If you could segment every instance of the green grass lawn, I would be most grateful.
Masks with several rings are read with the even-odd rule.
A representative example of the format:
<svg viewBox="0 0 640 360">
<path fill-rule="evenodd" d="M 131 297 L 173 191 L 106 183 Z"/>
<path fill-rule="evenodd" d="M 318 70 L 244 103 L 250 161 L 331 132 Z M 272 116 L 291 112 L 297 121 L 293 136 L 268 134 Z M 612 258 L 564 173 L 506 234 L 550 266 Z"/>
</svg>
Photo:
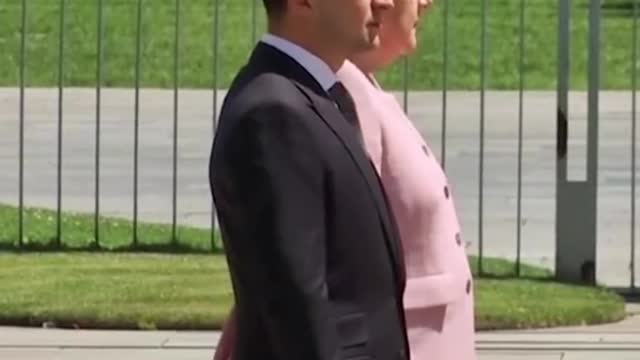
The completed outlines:
<svg viewBox="0 0 640 360">
<path fill-rule="evenodd" d="M 100 242 L 96 244 L 94 225 L 94 216 L 90 214 L 63 213 L 62 218 L 60 249 L 57 245 L 56 232 L 57 212 L 52 210 L 39 208 L 26 208 L 24 214 L 24 230 L 23 245 L 26 250 L 54 250 L 58 249 L 73 250 L 89 250 L 99 248 L 107 250 L 120 250 L 125 251 L 132 250 L 133 232 L 132 222 L 128 220 L 101 216 L 99 220 L 100 228 Z M 137 230 L 138 238 L 138 245 L 136 250 L 183 252 L 209 252 L 212 248 L 212 234 L 208 230 L 178 225 L 176 243 L 172 243 L 172 228 L 170 224 L 160 224 L 140 223 Z M 15 250 L 18 244 L 18 207 L 0 204 L 0 249 Z M 215 233 L 214 238 L 217 247 L 220 242 L 219 234 Z"/>
<path fill-rule="evenodd" d="M 213 17 L 215 0 L 182 0 L 181 5 L 178 83 L 180 87 L 209 88 L 214 84 L 213 71 Z M 481 18 L 481 0 L 449 0 L 448 86 L 452 89 L 476 89 L 480 88 Z M 494 89 L 517 89 L 519 82 L 519 1 L 511 0 L 487 0 L 487 87 Z M 143 0 L 141 84 L 146 87 L 173 87 L 175 0 Z M 555 89 L 557 66 L 557 0 L 526 0 L 525 23 L 526 36 L 525 85 L 527 89 Z M 104 57 L 103 82 L 105 86 L 133 87 L 135 75 L 137 1 L 133 0 L 104 1 Z M 26 82 L 27 86 L 51 86 L 57 84 L 59 43 L 59 0 L 29 0 L 27 13 Z M 96 79 L 97 0 L 66 0 L 64 82 L 68 86 L 95 86 Z M 630 0 L 608 0 L 604 2 L 602 25 L 602 87 L 608 89 L 629 89 L 632 63 L 632 13 Z M 252 46 L 252 0 L 220 1 L 220 87 L 225 87 L 246 58 Z M 425 18 L 420 33 L 420 48 L 410 61 L 411 76 L 408 86 L 413 89 L 441 89 L 443 69 L 443 12 L 445 0 L 436 0 L 433 10 Z M 0 7 L 0 86 L 16 86 L 19 82 L 21 23 L 21 0 L 2 0 Z M 587 76 L 587 58 L 588 0 L 574 0 L 572 28 L 572 71 L 571 86 L 576 89 L 585 89 Z M 403 66 L 396 66 L 379 75 L 385 87 L 399 89 L 403 87 Z M 257 36 L 264 30 L 264 17 L 260 1 L 255 1 L 257 5 Z"/>
<path fill-rule="evenodd" d="M 104 249 L 121 251 L 80 251 L 93 248 L 93 216 L 63 213 L 63 250 L 75 249 L 75 251 L 55 252 L 55 211 L 29 208 L 25 213 L 26 236 L 24 249 L 17 251 L 16 244 L 17 209 L 3 204 L 0 208 L 0 251 L 0 279 L 0 324 L 37 325 L 50 321 L 64 327 L 119 328 L 208 329 L 219 327 L 232 302 L 232 297 L 225 260 L 222 254 L 210 252 L 210 232 L 206 229 L 178 227 L 179 246 L 171 245 L 171 226 L 164 224 L 141 224 L 138 231 L 141 246 L 132 250 L 130 243 L 132 228 L 129 220 L 101 218 L 101 245 Z M 484 260 L 485 277 L 477 277 L 477 258 L 471 257 L 471 265 L 476 277 L 476 313 L 478 329 L 537 327 L 613 321 L 624 317 L 624 305 L 620 297 L 602 289 L 559 284 L 551 281 L 552 274 L 546 269 L 524 265 L 521 278 L 514 278 L 514 264 L 506 260 L 488 258 Z"/>
<path fill-rule="evenodd" d="M 0 294 L 0 324 L 40 326 L 43 322 L 54 322 L 58 327 L 153 329 L 214 329 L 220 327 L 232 303 L 232 297 L 225 260 L 222 255 L 184 255 L 89 253 L 0 253 L 0 282 L 3 290 Z M 487 259 L 487 268 L 495 275 L 496 279 L 478 278 L 475 285 L 477 329 L 527 328 L 615 321 L 624 317 L 624 304 L 618 296 L 604 290 L 553 283 L 548 278 L 548 271 L 526 266 L 523 273 L 530 279 L 509 278 L 513 268 L 513 263 L 496 259 Z"/>
</svg>

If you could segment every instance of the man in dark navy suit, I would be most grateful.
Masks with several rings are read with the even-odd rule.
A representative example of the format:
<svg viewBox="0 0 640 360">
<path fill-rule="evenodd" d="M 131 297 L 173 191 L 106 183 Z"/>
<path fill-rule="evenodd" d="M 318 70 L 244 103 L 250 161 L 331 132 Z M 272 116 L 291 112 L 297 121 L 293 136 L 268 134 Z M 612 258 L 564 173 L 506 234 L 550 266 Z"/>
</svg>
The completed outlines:
<svg viewBox="0 0 640 360">
<path fill-rule="evenodd" d="M 235 78 L 224 101 L 210 159 L 210 183 L 218 216 L 235 296 L 233 360 L 403 360 L 408 358 L 402 299 L 405 283 L 404 268 L 396 225 L 389 211 L 383 189 L 360 141 L 357 115 L 348 91 L 336 79 L 335 73 L 349 55 L 378 45 L 378 32 L 382 14 L 393 5 L 391 0 L 264 0 L 268 18 L 268 32 L 255 47 L 248 62 Z"/>
</svg>

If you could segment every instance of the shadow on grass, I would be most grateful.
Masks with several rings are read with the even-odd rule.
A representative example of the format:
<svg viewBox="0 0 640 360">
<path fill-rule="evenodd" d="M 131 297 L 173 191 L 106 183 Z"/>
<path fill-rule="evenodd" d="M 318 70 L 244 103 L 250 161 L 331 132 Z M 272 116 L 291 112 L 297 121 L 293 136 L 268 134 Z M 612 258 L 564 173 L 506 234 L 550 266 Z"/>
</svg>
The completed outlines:
<svg viewBox="0 0 640 360">
<path fill-rule="evenodd" d="M 20 246 L 16 243 L 0 242 L 0 251 L 5 252 L 19 253 L 40 252 L 84 252 L 107 253 L 146 253 L 169 254 L 222 254 L 223 250 L 219 248 L 211 249 L 207 249 L 186 244 L 176 243 L 127 245 L 114 247 L 106 247 L 98 246 L 95 242 L 84 246 L 71 246 L 64 244 L 60 244 L 54 240 L 47 242 L 27 243 Z"/>
<path fill-rule="evenodd" d="M 635 304 L 640 304 L 640 288 L 622 287 L 613 287 L 610 289 L 614 291 L 617 293 L 624 299 L 626 303 Z"/>
<path fill-rule="evenodd" d="M 132 244 L 114 247 L 98 246 L 95 242 L 82 246 L 72 246 L 65 244 L 60 244 L 53 239 L 48 242 L 38 242 L 26 243 L 19 247 L 17 243 L 0 242 L 0 252 L 19 253 L 72 253 L 76 252 L 91 253 L 126 253 L 173 254 L 225 254 L 219 246 L 214 249 L 201 247 L 180 243 Z M 590 286 L 585 283 L 571 283 L 557 280 L 552 272 L 543 268 L 522 264 L 519 274 L 513 263 L 504 259 L 487 257 L 483 260 L 486 266 L 481 274 L 478 269 L 479 259 L 475 256 L 469 256 L 470 264 L 474 278 L 492 280 L 524 280 L 548 283 L 558 283 L 582 286 Z M 640 290 L 631 296 L 634 300 L 640 303 Z"/>
<path fill-rule="evenodd" d="M 601 8 L 605 10 L 624 10 L 633 11 L 634 4 L 633 0 L 606 0 L 601 4 Z M 638 5 L 638 9 L 640 10 L 640 1 L 635 1 Z M 588 7 L 589 3 L 585 3 L 584 6 Z"/>
<path fill-rule="evenodd" d="M 484 273 L 480 275 L 476 274 L 473 276 L 478 279 L 499 280 L 529 280 L 545 282 L 559 282 L 551 275 L 546 275 L 526 274 L 518 275 L 514 273 L 510 274 L 506 274 L 502 273 L 500 274 Z"/>
<path fill-rule="evenodd" d="M 200 321 L 187 320 L 179 321 L 165 320 L 153 321 L 138 319 L 109 319 L 79 318 L 71 316 L 42 315 L 28 316 L 10 316 L 0 315 L 0 323 L 5 326 L 51 328 L 63 329 L 106 330 L 165 330 L 188 331 L 202 331 L 221 330 L 224 322 L 224 318 L 217 318 L 207 319 Z"/>
<path fill-rule="evenodd" d="M 519 276 L 515 271 L 509 272 L 504 272 L 496 273 L 486 272 L 481 275 L 474 272 L 474 278 L 478 279 L 497 280 L 503 280 L 507 281 L 512 280 L 524 280 L 545 283 L 550 283 L 580 287 L 601 288 L 605 288 L 605 286 L 582 281 L 564 281 L 559 279 L 551 272 L 543 272 L 538 270 L 531 273 L 526 271 L 522 272 Z M 640 301 L 640 292 L 637 294 L 639 303 Z"/>
<path fill-rule="evenodd" d="M 634 18 L 634 0 L 604 0 L 601 6 L 603 16 L 609 17 Z M 590 3 L 586 2 L 582 4 L 582 8 L 588 11 Z M 635 1 L 638 3 L 636 16 L 640 15 L 640 1 Z"/>
<path fill-rule="evenodd" d="M 553 272 L 548 269 L 539 266 L 522 263 L 518 266 L 513 260 L 484 256 L 481 261 L 478 256 L 471 255 L 469 258 L 469 264 L 474 278 L 482 279 L 501 280 L 515 280 L 519 279 L 528 280 L 538 280 L 553 281 Z"/>
<path fill-rule="evenodd" d="M 521 263 L 519 269 L 517 264 L 507 259 L 488 257 L 483 258 L 482 273 L 480 270 L 480 259 L 475 256 L 470 256 L 469 259 L 473 276 L 475 279 L 498 280 L 510 281 L 519 280 L 575 286 L 577 287 L 604 288 L 602 285 L 586 281 L 566 281 L 558 279 L 553 271 L 547 268 L 529 264 Z"/>
</svg>

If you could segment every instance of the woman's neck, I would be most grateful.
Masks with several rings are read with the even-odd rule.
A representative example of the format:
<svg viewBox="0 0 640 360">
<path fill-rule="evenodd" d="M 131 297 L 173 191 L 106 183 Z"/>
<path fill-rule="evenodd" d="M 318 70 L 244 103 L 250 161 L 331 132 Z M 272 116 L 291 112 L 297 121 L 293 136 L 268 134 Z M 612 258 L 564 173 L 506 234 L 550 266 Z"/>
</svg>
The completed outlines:
<svg viewBox="0 0 640 360">
<path fill-rule="evenodd" d="M 380 52 L 375 50 L 364 53 L 356 55 L 351 57 L 351 61 L 367 78 L 374 86 L 378 87 L 378 84 L 375 79 L 374 74 L 389 65 L 389 61 L 386 61 L 386 57 Z"/>
<path fill-rule="evenodd" d="M 370 53 L 366 53 L 364 54 L 359 54 L 351 57 L 351 61 L 363 72 L 366 74 L 372 74 L 379 71 L 379 66 L 377 66 L 378 62 L 376 58 Z"/>
</svg>

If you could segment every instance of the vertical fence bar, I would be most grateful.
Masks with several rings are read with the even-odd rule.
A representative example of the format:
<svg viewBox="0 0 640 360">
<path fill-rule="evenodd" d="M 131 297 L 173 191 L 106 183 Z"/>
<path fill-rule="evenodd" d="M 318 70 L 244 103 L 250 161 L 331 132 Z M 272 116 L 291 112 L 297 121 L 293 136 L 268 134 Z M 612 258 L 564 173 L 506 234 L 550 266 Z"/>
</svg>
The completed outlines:
<svg viewBox="0 0 640 360">
<path fill-rule="evenodd" d="M 95 146 L 95 202 L 94 225 L 94 235 L 95 241 L 94 245 L 98 248 L 100 247 L 100 226 L 99 222 L 100 208 L 100 143 L 101 121 L 101 93 L 103 62 L 103 46 L 102 42 L 103 34 L 103 0 L 98 0 L 97 19 L 97 39 L 96 82 L 96 122 L 95 135 L 96 139 Z"/>
<path fill-rule="evenodd" d="M 177 243 L 177 150 L 178 128 L 178 113 L 179 109 L 178 98 L 179 74 L 178 75 L 180 40 L 180 0 L 175 0 L 175 18 L 174 41 L 174 66 L 173 70 L 174 86 L 174 93 L 173 100 L 174 104 L 173 111 L 173 187 L 172 191 L 173 197 L 172 201 L 173 205 L 172 218 L 172 237 L 171 241 L 175 246 Z"/>
<path fill-rule="evenodd" d="M 556 100 L 557 104 L 556 125 L 556 152 L 555 156 L 556 162 L 556 199 L 555 210 L 556 214 L 555 229 L 556 254 L 555 259 L 555 274 L 556 278 L 560 278 L 563 274 L 561 273 L 562 265 L 560 261 L 561 252 L 565 251 L 562 247 L 562 243 L 567 241 L 563 239 L 565 230 L 562 223 L 558 220 L 565 211 L 562 207 L 565 200 L 561 199 L 566 191 L 567 159 L 568 148 L 567 144 L 568 132 L 569 105 L 568 94 L 570 80 L 571 40 L 571 0 L 560 0 L 558 3 L 558 20 L 557 69 L 557 81 Z"/>
<path fill-rule="evenodd" d="M 449 0 L 443 0 L 443 53 L 442 90 L 442 122 L 441 145 L 441 165 L 443 169 L 446 169 L 446 144 L 447 122 L 447 115 L 448 75 L 449 35 Z"/>
<path fill-rule="evenodd" d="M 255 44 L 257 36 L 257 1 L 259 0 L 250 0 L 252 3 L 252 17 L 251 15 L 252 23 L 252 30 L 251 45 Z"/>
<path fill-rule="evenodd" d="M 523 108 L 524 78 L 525 43 L 525 11 L 526 1 L 522 0 L 520 2 L 520 31 L 519 70 L 519 98 L 518 121 L 518 155 L 517 178 L 517 249 L 515 269 L 516 271 L 516 276 L 521 276 L 521 253 L 522 231 L 522 175 L 523 141 Z"/>
<path fill-rule="evenodd" d="M 218 94 L 220 66 L 219 62 L 220 28 L 219 24 L 220 16 L 220 8 L 219 1 L 215 0 L 214 3 L 213 30 L 213 105 L 212 132 L 215 137 L 217 126 L 218 98 Z M 216 233 L 215 229 L 216 225 L 216 211 L 214 202 L 212 200 L 211 205 L 211 248 L 213 252 L 217 249 L 216 242 Z"/>
<path fill-rule="evenodd" d="M 632 290 L 635 291 L 635 271 L 636 267 L 635 262 L 636 249 L 635 242 L 636 235 L 635 231 L 636 219 L 635 221 L 636 211 L 636 137 L 637 101 L 636 97 L 637 87 L 637 40 L 638 18 L 638 1 L 634 1 L 633 4 L 632 49 L 632 73 L 631 77 L 632 95 L 632 112 L 631 120 L 632 124 L 631 137 L 631 235 L 631 259 L 630 264 L 631 274 L 630 285 Z"/>
<path fill-rule="evenodd" d="M 18 221 L 18 247 L 22 249 L 24 234 L 24 138 L 25 106 L 25 77 L 26 55 L 26 38 L 27 32 L 26 28 L 27 24 L 27 0 L 22 0 L 21 28 L 20 66 L 20 70 L 19 111 L 19 182 L 19 198 Z"/>
<path fill-rule="evenodd" d="M 557 125 L 558 129 L 557 134 L 557 153 L 556 170 L 558 183 L 565 180 L 567 171 L 566 164 L 566 155 L 568 151 L 567 147 L 568 127 L 567 121 L 569 117 L 568 108 L 569 101 L 568 97 L 568 93 L 570 81 L 571 49 L 571 5 L 570 0 L 561 0 L 558 5 L 558 44 L 557 48 L 558 58 L 557 105 L 558 103 Z M 556 220 L 556 228 L 559 228 L 558 223 Z M 556 214 L 560 210 L 556 208 Z"/>
<path fill-rule="evenodd" d="M 405 113 L 408 113 L 408 97 L 409 75 L 409 60 L 407 56 L 405 56 L 403 60 L 403 108 Z"/>
<path fill-rule="evenodd" d="M 479 252 L 479 259 L 478 270 L 480 275 L 484 273 L 483 264 L 483 252 L 484 243 L 483 234 L 484 216 L 484 161 L 485 105 L 486 71 L 486 58 L 487 36 L 486 32 L 487 22 L 487 0 L 482 0 L 481 7 L 481 57 L 480 62 L 481 72 L 480 83 L 481 81 L 480 98 L 480 132 L 479 151 L 480 155 L 479 164 L 479 187 L 478 224 Z"/>
<path fill-rule="evenodd" d="M 141 47 L 143 0 L 137 0 L 136 44 L 135 61 L 135 92 L 134 115 L 134 153 L 133 176 L 133 226 L 132 243 L 135 248 L 138 244 L 138 210 L 139 201 L 138 197 L 139 177 L 139 125 L 140 103 L 140 89 L 141 67 Z"/>
<path fill-rule="evenodd" d="M 59 48 L 58 79 L 58 131 L 57 164 L 57 205 L 56 228 L 56 245 L 60 248 L 62 241 L 62 218 L 61 214 L 62 208 L 62 158 L 63 116 L 63 97 L 64 75 L 64 57 L 65 13 L 66 11 L 65 0 L 60 0 L 59 36 Z"/>
<path fill-rule="evenodd" d="M 587 182 L 592 190 L 589 196 L 593 198 L 592 212 L 594 221 L 590 222 L 593 229 L 592 234 L 596 234 L 597 226 L 597 203 L 598 198 L 597 194 L 598 176 L 598 153 L 599 127 L 600 111 L 599 107 L 601 60 L 601 4 L 602 0 L 591 0 L 589 6 L 589 22 L 588 67 L 588 95 L 587 132 Z M 596 263 L 597 255 L 596 236 L 593 235 L 592 245 L 593 253 L 591 262 L 593 263 L 593 273 L 592 277 L 589 281 L 595 284 L 597 280 L 597 272 Z"/>
</svg>

